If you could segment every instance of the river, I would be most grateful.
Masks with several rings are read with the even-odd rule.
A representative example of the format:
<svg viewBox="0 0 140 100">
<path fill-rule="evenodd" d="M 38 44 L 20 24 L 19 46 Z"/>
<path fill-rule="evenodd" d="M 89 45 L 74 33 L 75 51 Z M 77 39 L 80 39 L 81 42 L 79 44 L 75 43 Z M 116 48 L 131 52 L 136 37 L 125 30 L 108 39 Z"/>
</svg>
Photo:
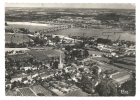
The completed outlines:
<svg viewBox="0 0 140 100">
<path fill-rule="evenodd" d="M 85 36 L 91 37 L 92 36 L 104 38 L 107 38 L 107 36 L 102 35 L 102 32 L 124 32 L 122 33 L 116 33 L 115 35 L 112 33 L 106 33 L 106 35 L 112 35 L 108 38 L 114 40 L 118 39 L 121 34 L 120 40 L 124 40 L 135 41 L 136 39 L 136 35 L 132 34 L 128 34 L 130 33 L 128 31 L 124 31 L 116 29 L 89 29 L 75 28 L 71 28 L 69 29 L 61 30 L 53 32 L 47 33 L 50 34 L 62 35 L 67 36 L 69 35 L 74 36 L 82 36 L 84 32 L 85 34 L 86 32 Z M 43 24 L 33 23 L 30 24 L 29 22 L 8 22 L 9 26 L 6 26 L 6 28 L 14 28 L 12 27 L 21 28 L 29 28 L 30 32 L 31 31 L 41 30 L 49 28 L 56 27 L 56 25 Z"/>
</svg>

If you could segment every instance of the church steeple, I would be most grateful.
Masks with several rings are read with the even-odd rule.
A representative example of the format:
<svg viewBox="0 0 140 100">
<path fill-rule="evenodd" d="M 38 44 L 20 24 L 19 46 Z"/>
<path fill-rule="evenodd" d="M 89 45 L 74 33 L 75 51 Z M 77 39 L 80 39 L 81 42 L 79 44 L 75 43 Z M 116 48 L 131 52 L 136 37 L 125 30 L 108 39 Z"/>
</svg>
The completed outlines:
<svg viewBox="0 0 140 100">
<path fill-rule="evenodd" d="M 61 53 L 60 51 L 60 55 L 59 64 L 61 64 L 62 63 L 61 58 Z"/>
<path fill-rule="evenodd" d="M 59 62 L 58 69 L 62 69 L 63 67 L 62 58 L 61 57 L 61 53 L 60 51 L 60 55 Z"/>
</svg>

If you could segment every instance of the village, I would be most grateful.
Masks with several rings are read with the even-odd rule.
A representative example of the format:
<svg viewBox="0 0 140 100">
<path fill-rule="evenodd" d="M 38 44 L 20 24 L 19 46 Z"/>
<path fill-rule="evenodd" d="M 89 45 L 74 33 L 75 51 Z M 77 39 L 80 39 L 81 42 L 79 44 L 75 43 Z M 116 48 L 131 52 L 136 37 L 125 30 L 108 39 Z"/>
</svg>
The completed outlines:
<svg viewBox="0 0 140 100">
<path fill-rule="evenodd" d="M 111 45 L 105 44 L 101 41 L 107 41 L 105 40 L 95 39 L 90 40 L 84 39 L 73 39 L 73 38 L 56 35 L 51 35 L 52 38 L 50 38 L 49 34 L 47 38 L 39 34 L 34 36 L 38 37 L 40 40 L 43 37 L 49 40 L 49 42 L 47 41 L 47 45 L 42 47 L 37 43 L 38 47 L 20 48 L 5 48 L 5 63 L 6 71 L 5 69 L 6 77 L 5 84 L 7 92 L 6 91 L 7 95 L 12 95 L 27 96 L 34 95 L 32 96 L 38 95 L 53 96 L 51 95 L 58 96 L 74 96 L 72 95 L 81 96 L 88 96 L 99 95 L 95 88 L 104 80 L 109 80 L 114 82 L 119 87 L 126 82 L 130 80 L 134 77 L 133 75 L 135 71 L 134 67 L 127 67 L 127 65 L 123 66 L 115 66 L 114 63 L 116 64 L 118 58 L 121 59 L 122 63 L 125 62 L 124 58 L 135 58 L 135 45 L 133 42 L 131 43 L 120 41 L 116 43 L 115 42 Z M 50 41 L 54 38 L 60 41 Z M 134 62 L 128 65 L 135 66 Z M 120 51 L 120 46 L 123 47 Z M 39 88 L 39 91 L 35 90 Z M 74 94 L 78 92 L 80 94 Z"/>
<path fill-rule="evenodd" d="M 12 9 L 7 7 L 5 10 L 5 95 L 8 96 L 76 96 L 135 96 L 136 88 L 135 89 L 136 81 L 136 44 L 135 37 L 136 39 L 135 26 L 135 9 L 121 9 L 89 9 L 71 8 L 73 9 L 65 8 L 35 8 L 23 8 L 18 7 Z"/>
</svg>

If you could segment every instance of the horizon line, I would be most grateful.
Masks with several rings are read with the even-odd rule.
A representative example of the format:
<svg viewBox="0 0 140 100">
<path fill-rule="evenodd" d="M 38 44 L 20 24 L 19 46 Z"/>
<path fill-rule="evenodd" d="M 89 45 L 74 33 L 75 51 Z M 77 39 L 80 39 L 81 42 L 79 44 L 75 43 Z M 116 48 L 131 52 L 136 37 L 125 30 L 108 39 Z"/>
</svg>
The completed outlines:
<svg viewBox="0 0 140 100">
<path fill-rule="evenodd" d="M 97 8 L 90 8 L 86 7 L 88 8 L 84 7 L 86 8 L 78 7 L 70 7 L 72 8 L 68 7 L 4 7 L 7 8 L 62 8 L 66 9 L 64 8 L 69 9 L 116 9 L 125 10 L 129 9 L 127 10 L 131 9 L 129 10 L 135 10 L 137 8 L 103 8 L 105 7 Z"/>
</svg>

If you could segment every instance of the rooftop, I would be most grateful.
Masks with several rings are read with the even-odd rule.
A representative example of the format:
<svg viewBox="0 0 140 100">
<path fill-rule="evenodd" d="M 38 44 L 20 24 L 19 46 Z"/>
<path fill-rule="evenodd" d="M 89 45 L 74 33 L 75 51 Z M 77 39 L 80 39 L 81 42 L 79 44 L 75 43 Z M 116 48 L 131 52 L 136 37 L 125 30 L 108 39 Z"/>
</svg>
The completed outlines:
<svg viewBox="0 0 140 100">
<path fill-rule="evenodd" d="M 5 91 L 5 95 L 8 96 L 16 96 L 16 92 L 15 91 L 7 90 L 9 91 Z"/>
<path fill-rule="evenodd" d="M 115 79 L 119 78 L 129 75 L 131 75 L 127 72 L 122 72 L 112 75 L 112 78 Z"/>
<path fill-rule="evenodd" d="M 18 51 L 23 50 L 24 51 L 29 50 L 31 49 L 25 48 L 5 48 L 5 52 L 8 51 Z"/>
<path fill-rule="evenodd" d="M 79 89 L 75 91 L 73 91 L 71 92 L 66 94 L 65 96 L 86 96 L 90 95 L 84 92 L 80 89 Z"/>
<path fill-rule="evenodd" d="M 38 86 L 32 86 L 30 87 L 36 94 L 40 94 L 39 93 L 46 95 L 44 96 L 51 96 L 53 94 L 48 90 L 47 90 L 43 87 L 40 85 L 36 85 Z"/>
<path fill-rule="evenodd" d="M 23 96 L 35 96 L 35 92 L 34 94 L 32 90 L 31 92 L 31 89 L 27 87 L 23 87 L 25 88 L 20 88 L 19 91 Z"/>
<path fill-rule="evenodd" d="M 25 74 L 17 74 L 13 76 L 10 77 L 13 78 L 18 78 L 23 77 L 27 77 L 27 74 L 23 75 Z"/>
</svg>

